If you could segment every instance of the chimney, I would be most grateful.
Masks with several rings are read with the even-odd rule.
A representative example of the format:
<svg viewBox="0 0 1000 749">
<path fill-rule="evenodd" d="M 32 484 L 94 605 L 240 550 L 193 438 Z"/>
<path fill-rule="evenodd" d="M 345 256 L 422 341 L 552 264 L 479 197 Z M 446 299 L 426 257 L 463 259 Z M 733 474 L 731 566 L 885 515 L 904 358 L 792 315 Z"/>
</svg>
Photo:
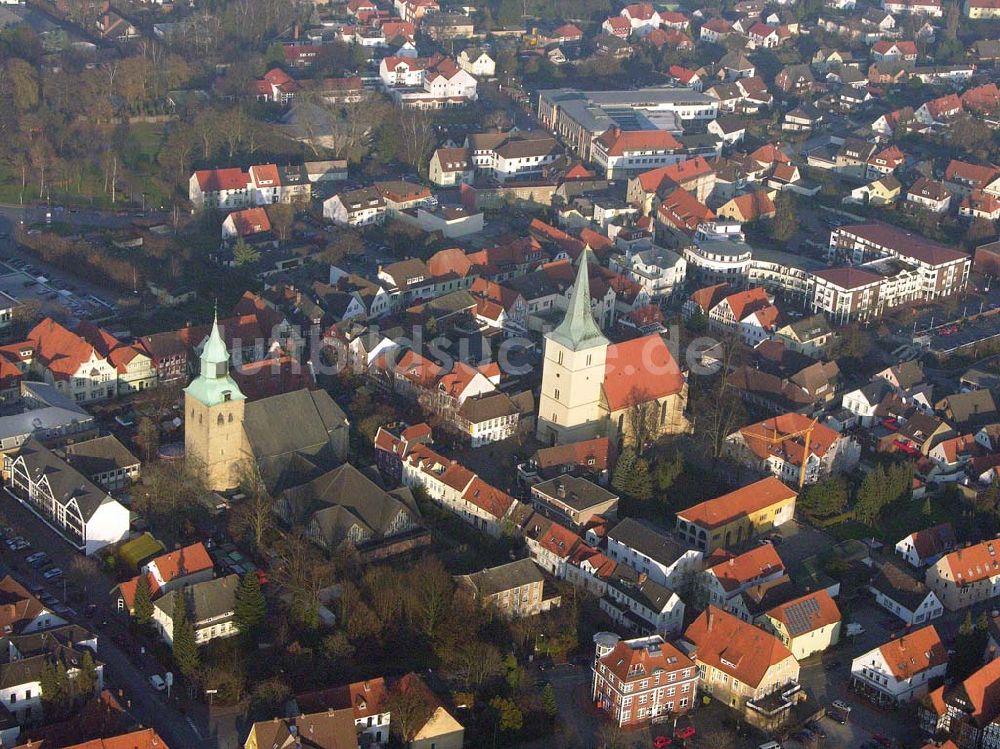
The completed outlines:
<svg viewBox="0 0 1000 749">
<path fill-rule="evenodd" d="M 299 23 L 296 23 L 294 27 L 293 34 L 293 38 L 294 40 L 298 40 L 300 35 L 300 27 Z"/>
<path fill-rule="evenodd" d="M 638 577 L 638 582 L 639 586 L 643 585 L 647 580 L 649 576 L 645 573 L 640 573 Z"/>
<path fill-rule="evenodd" d="M 710 632 L 712 631 L 714 623 L 714 612 L 710 607 L 707 614 L 707 631 Z"/>
</svg>

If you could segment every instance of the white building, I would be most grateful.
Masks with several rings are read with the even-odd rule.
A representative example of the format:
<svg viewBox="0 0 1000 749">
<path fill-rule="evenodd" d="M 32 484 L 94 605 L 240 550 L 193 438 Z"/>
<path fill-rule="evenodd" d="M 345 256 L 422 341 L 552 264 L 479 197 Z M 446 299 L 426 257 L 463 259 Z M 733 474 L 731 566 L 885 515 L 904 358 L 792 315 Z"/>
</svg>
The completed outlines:
<svg viewBox="0 0 1000 749">
<path fill-rule="evenodd" d="M 944 611 L 943 605 L 934 592 L 928 589 L 924 583 L 910 572 L 901 568 L 891 561 L 883 564 L 869 585 L 869 590 L 875 598 L 877 604 L 893 614 L 909 626 L 925 624 L 943 615 Z"/>
<path fill-rule="evenodd" d="M 616 126 L 610 128 L 594 141 L 591 150 L 591 158 L 604 172 L 608 179 L 624 178 L 659 167 L 665 166 L 687 159 L 687 155 L 683 146 L 669 131 L 660 130 L 625 131 Z"/>
<path fill-rule="evenodd" d="M 656 530 L 632 518 L 626 518 L 609 531 L 607 537 L 607 556 L 618 564 L 622 564 L 662 586 L 674 590 L 682 590 L 700 569 L 703 556 L 702 552 L 680 543 L 672 536 Z"/>
<path fill-rule="evenodd" d="M 31 437 L 15 455 L 7 455 L 4 460 L 5 470 L 9 477 L 9 489 L 20 501 L 31 509 L 78 550 L 90 555 L 109 545 L 127 538 L 129 531 L 129 513 L 127 509 L 35 439 Z"/>
<path fill-rule="evenodd" d="M 491 78 L 495 76 L 495 61 L 483 48 L 473 47 L 464 50 L 458 55 L 457 60 L 459 66 L 464 70 L 473 76 L 480 77 Z"/>
<path fill-rule="evenodd" d="M 851 667 L 852 683 L 854 687 L 866 693 L 881 704 L 898 705 L 909 702 L 926 694 L 930 683 L 944 676 L 947 668 L 948 655 L 934 626 L 930 625 L 890 641 L 854 659 Z"/>
<path fill-rule="evenodd" d="M 188 619 L 194 624 L 196 644 L 202 645 L 214 639 L 225 638 L 239 633 L 234 620 L 236 592 L 240 582 L 240 577 L 234 573 L 225 577 L 198 583 L 168 592 L 154 602 L 153 620 L 160 635 L 165 642 L 172 645 L 173 637 L 173 616 L 176 604 L 176 597 L 181 595 L 185 596 Z"/>
<path fill-rule="evenodd" d="M 630 277 L 652 298 L 662 298 L 671 296 L 675 291 L 683 288 L 686 279 L 687 262 L 679 253 L 655 245 L 651 248 L 613 258 L 610 264 L 611 270 Z"/>
</svg>

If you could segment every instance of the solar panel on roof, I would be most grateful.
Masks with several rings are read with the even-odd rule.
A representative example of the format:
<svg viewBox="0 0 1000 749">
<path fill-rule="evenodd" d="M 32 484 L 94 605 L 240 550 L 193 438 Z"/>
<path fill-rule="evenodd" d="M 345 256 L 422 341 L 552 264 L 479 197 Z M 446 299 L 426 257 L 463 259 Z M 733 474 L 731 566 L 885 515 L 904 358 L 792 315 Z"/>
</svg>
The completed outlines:
<svg viewBox="0 0 1000 749">
<path fill-rule="evenodd" d="M 818 602 L 813 598 L 803 600 L 786 609 L 786 616 L 790 633 L 793 636 L 812 630 L 811 619 L 818 615 L 820 611 Z"/>
</svg>

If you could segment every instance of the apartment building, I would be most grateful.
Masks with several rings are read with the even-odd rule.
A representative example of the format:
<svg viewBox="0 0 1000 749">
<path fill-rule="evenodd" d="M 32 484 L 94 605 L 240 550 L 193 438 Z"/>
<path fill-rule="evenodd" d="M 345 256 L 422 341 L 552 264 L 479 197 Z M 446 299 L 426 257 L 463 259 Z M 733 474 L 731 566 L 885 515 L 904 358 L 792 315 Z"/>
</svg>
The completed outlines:
<svg viewBox="0 0 1000 749">
<path fill-rule="evenodd" d="M 718 549 L 740 544 L 754 536 L 779 526 L 793 517 L 797 493 L 775 477 L 768 477 L 716 498 L 698 504 L 677 513 L 676 528 L 682 538 L 707 554 Z"/>
<path fill-rule="evenodd" d="M 947 668 L 948 655 L 935 627 L 930 625 L 892 640 L 853 659 L 851 667 L 852 684 L 854 688 L 866 694 L 881 705 L 901 705 L 927 694 L 929 684 L 936 679 L 943 677 Z"/>
<path fill-rule="evenodd" d="M 694 706 L 699 678 L 696 663 L 658 635 L 622 641 L 615 635 L 606 632 L 595 635 L 596 655 L 593 667 L 592 700 L 620 727 L 637 727 L 650 724 L 661 716 L 682 714 Z"/>
<path fill-rule="evenodd" d="M 950 612 L 991 599 L 1000 594 L 1000 539 L 993 539 L 953 551 L 943 556 L 932 566 L 927 569 L 925 582 Z"/>
</svg>

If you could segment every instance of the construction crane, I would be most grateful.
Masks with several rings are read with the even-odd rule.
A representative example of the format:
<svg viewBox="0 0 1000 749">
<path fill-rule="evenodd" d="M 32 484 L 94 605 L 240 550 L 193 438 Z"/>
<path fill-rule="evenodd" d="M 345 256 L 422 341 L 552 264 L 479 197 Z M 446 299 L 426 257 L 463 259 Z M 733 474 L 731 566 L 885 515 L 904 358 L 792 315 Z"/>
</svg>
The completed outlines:
<svg viewBox="0 0 1000 749">
<path fill-rule="evenodd" d="M 808 459 L 810 453 L 811 435 L 818 421 L 815 417 L 806 428 L 794 432 L 779 434 L 777 427 L 777 416 L 773 420 L 772 434 L 760 433 L 754 433 L 751 438 L 760 440 L 769 445 L 778 445 L 800 437 L 804 438 L 803 454 L 800 469 L 799 488 L 800 493 L 804 486 Z"/>
</svg>

